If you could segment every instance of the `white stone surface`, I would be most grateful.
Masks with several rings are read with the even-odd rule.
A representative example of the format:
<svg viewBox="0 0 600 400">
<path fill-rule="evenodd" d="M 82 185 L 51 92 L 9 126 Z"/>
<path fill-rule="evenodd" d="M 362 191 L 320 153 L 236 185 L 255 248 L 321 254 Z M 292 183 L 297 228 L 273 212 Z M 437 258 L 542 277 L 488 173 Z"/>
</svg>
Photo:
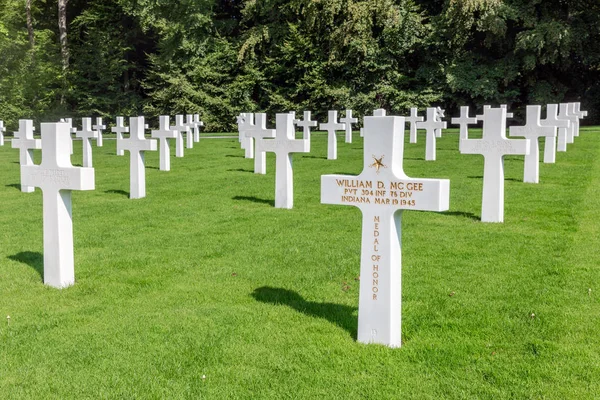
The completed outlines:
<svg viewBox="0 0 600 400">
<path fill-rule="evenodd" d="M 546 126 L 542 126 L 540 119 L 541 115 L 541 106 L 537 105 L 528 105 L 526 108 L 526 125 L 522 126 L 511 126 L 509 129 L 509 137 L 523 137 L 530 140 L 530 149 L 529 154 L 525 155 L 524 164 L 524 176 L 523 181 L 526 183 L 539 183 L 539 138 L 544 137 L 551 137 L 556 135 L 556 131 L 554 127 Z"/>
<path fill-rule="evenodd" d="M 276 114 L 276 133 L 273 139 L 264 138 L 257 141 L 257 152 L 274 152 L 276 157 L 275 199 L 275 207 L 289 209 L 293 208 L 293 184 L 292 153 L 303 152 L 308 152 L 308 142 L 303 139 L 295 139 L 295 134 L 293 121 L 294 119 L 292 115 L 288 113 Z"/>
<path fill-rule="evenodd" d="M 96 120 L 96 124 L 91 127 L 98 133 L 97 140 L 97 146 L 99 147 L 103 147 L 103 131 L 107 128 L 105 127 L 107 126 L 103 125 L 103 121 L 101 117 L 97 117 Z"/>
<path fill-rule="evenodd" d="M 63 288 L 74 284 L 74 265 L 72 207 L 71 190 L 94 190 L 95 186 L 94 168 L 76 167 L 72 166 L 69 153 L 70 131 L 70 124 L 66 123 L 41 123 L 42 161 L 40 165 L 21 165 L 22 182 L 26 185 L 41 188 L 43 195 L 44 283 L 55 288 Z"/>
<path fill-rule="evenodd" d="M 308 141 L 309 150 L 310 152 L 310 137 L 311 131 L 309 130 L 313 127 L 317 127 L 317 121 L 311 120 L 311 111 L 303 111 L 303 120 L 296 119 L 294 122 L 296 126 L 303 128 L 303 140 Z"/>
<path fill-rule="evenodd" d="M 483 188 L 481 222 L 503 222 L 504 216 L 504 155 L 529 155 L 530 148 L 529 139 L 507 139 L 506 134 L 506 110 L 502 108 L 484 108 L 483 115 L 477 115 L 478 120 L 483 121 L 483 134 L 481 139 L 461 139 L 460 154 L 480 154 L 484 156 Z"/>
<path fill-rule="evenodd" d="M 586 117 L 587 117 L 588 113 L 587 111 L 583 111 L 580 109 L 581 105 L 580 101 L 575 103 L 575 111 L 579 118 L 582 119 Z"/>
<path fill-rule="evenodd" d="M 460 135 L 459 146 L 460 151 L 460 146 L 463 142 L 463 140 L 468 138 L 468 125 L 473 125 L 478 123 L 477 117 L 469 117 L 469 106 L 460 106 L 460 117 L 455 117 L 451 119 L 451 123 L 455 125 L 460 125 L 460 130 L 459 137 Z"/>
<path fill-rule="evenodd" d="M 67 122 L 69 125 L 69 130 L 70 134 L 76 132 L 76 128 L 73 128 L 72 118 L 63 118 L 59 120 L 61 121 L 59 122 Z M 73 141 L 71 137 L 70 146 L 70 155 L 73 155 L 74 150 L 73 147 Z"/>
<path fill-rule="evenodd" d="M 33 156 L 33 149 L 41 149 L 42 144 L 40 139 L 34 139 L 33 133 L 34 131 L 33 124 L 33 120 L 20 119 L 19 122 L 19 130 L 14 133 L 14 137 L 11 143 L 11 148 L 18 148 L 20 152 L 20 166 L 27 166 L 34 165 Z M 21 177 L 21 191 L 23 192 L 30 193 L 34 191 L 34 187 L 26 185 L 23 181 L 23 177 Z"/>
<path fill-rule="evenodd" d="M 576 127 L 578 120 L 577 116 L 570 113 L 570 108 L 568 103 L 559 103 L 559 111 L 558 120 L 565 120 L 570 122 L 569 128 L 563 129 L 559 129 L 558 134 L 558 140 L 557 151 L 561 152 L 565 152 L 567 149 L 567 145 L 574 142 L 574 131 Z"/>
<path fill-rule="evenodd" d="M 194 119 L 194 115 L 190 114 L 186 114 L 186 124 L 188 128 L 186 132 L 186 147 L 189 149 L 194 147 L 193 133 L 195 125 Z"/>
<path fill-rule="evenodd" d="M 171 130 L 175 130 L 177 132 L 176 143 L 176 157 L 184 157 L 184 140 L 183 133 L 189 129 L 188 125 L 184 121 L 184 115 L 176 115 L 175 120 L 175 125 L 170 127 Z"/>
<path fill-rule="evenodd" d="M 375 109 L 373 112 L 373 116 L 386 116 L 387 114 L 386 110 L 381 108 L 379 109 Z"/>
<path fill-rule="evenodd" d="M 406 117 L 405 118 L 406 123 L 410 124 L 410 131 L 409 142 L 414 144 L 417 143 L 417 122 L 424 122 L 424 116 L 418 116 L 418 109 L 414 107 L 410 109 L 410 116 Z"/>
<path fill-rule="evenodd" d="M 254 120 L 255 118 L 254 113 L 241 113 L 238 117 L 238 126 L 239 140 L 241 144 L 241 148 L 245 150 L 245 158 L 254 158 L 254 140 L 249 136 L 245 133 L 254 128 Z"/>
<path fill-rule="evenodd" d="M 332 160 L 337 160 L 337 138 L 336 131 L 340 130 L 345 131 L 346 127 L 344 123 L 338 123 L 337 111 L 333 111 L 329 110 L 328 113 L 328 123 L 321 123 L 319 126 L 319 130 L 324 130 L 328 132 L 328 152 L 327 159 Z"/>
<path fill-rule="evenodd" d="M 439 139 L 442 135 L 442 129 L 446 129 L 447 125 L 442 119 L 445 117 L 445 110 L 440 107 L 436 107 L 437 111 L 435 115 L 436 119 L 437 122 L 440 123 L 440 127 L 439 125 L 435 130 L 435 136 Z"/>
<path fill-rule="evenodd" d="M 421 179 L 408 177 L 403 170 L 404 130 L 405 118 L 391 116 L 387 117 L 365 117 L 364 163 L 362 172 L 359 176 L 327 175 L 321 176 L 321 202 L 327 204 L 349 205 L 357 207 L 362 211 L 362 234 L 358 323 L 358 341 L 362 343 L 375 343 L 393 347 L 401 347 L 401 222 L 403 210 L 440 211 L 448 210 L 450 182 L 446 179 Z"/>
<path fill-rule="evenodd" d="M 144 155 L 144 151 L 157 151 L 157 145 L 156 140 L 150 139 L 146 139 L 144 135 L 145 125 L 143 116 L 129 118 L 130 132 L 129 138 L 123 140 L 117 143 L 118 149 L 130 152 L 130 199 L 138 199 L 146 196 L 145 168 Z"/>
<path fill-rule="evenodd" d="M 204 128 L 204 123 L 200 118 L 199 114 L 194 114 L 194 142 L 198 143 L 200 140 L 200 130 L 203 126 Z"/>
<path fill-rule="evenodd" d="M 82 118 L 82 127 L 81 131 L 76 131 L 76 137 L 82 139 L 83 147 L 83 167 L 92 167 L 92 152 L 91 139 L 98 139 L 98 133 L 92 127 L 91 118 Z"/>
<path fill-rule="evenodd" d="M 170 171 L 170 149 L 168 139 L 176 139 L 177 135 L 177 131 L 170 129 L 170 116 L 159 116 L 159 130 L 151 130 L 151 137 L 158 140 L 159 146 L 159 155 L 160 171 Z"/>
<path fill-rule="evenodd" d="M 6 130 L 5 125 L 4 127 L 4 123 L 1 119 L 0 122 L 0 146 L 4 146 L 4 133 Z"/>
<path fill-rule="evenodd" d="M 568 105 L 568 115 L 576 117 L 575 124 L 572 130 L 572 139 L 571 143 L 575 142 L 574 141 L 574 137 L 578 137 L 579 136 L 580 124 L 580 117 L 578 114 L 576 110 L 576 103 L 567 103 Z"/>
<path fill-rule="evenodd" d="M 346 108 L 345 113 L 345 117 L 341 118 L 340 119 L 340 123 L 346 124 L 345 125 L 345 143 L 352 143 L 352 124 L 356 124 L 358 122 L 358 118 L 353 118 L 352 114 L 352 110 Z"/>
<path fill-rule="evenodd" d="M 116 125 L 111 128 L 111 132 L 116 133 L 116 140 L 117 144 L 124 139 L 123 133 L 129 133 L 129 127 L 125 127 L 124 124 L 124 117 L 120 116 L 116 116 Z M 116 154 L 116 155 L 120 156 L 124 156 L 124 151 L 120 150 L 117 147 Z"/>
<path fill-rule="evenodd" d="M 426 151 L 425 160 L 430 161 L 436 161 L 436 137 L 441 136 L 441 130 L 446 129 L 447 125 L 446 122 L 440 120 L 438 108 L 432 107 L 427 108 L 426 114 L 427 118 L 426 121 L 416 123 L 417 129 L 422 129 L 426 130 Z"/>
<path fill-rule="evenodd" d="M 514 114 L 512 112 L 508 112 L 508 109 L 506 104 L 502 104 L 501 106 L 500 104 L 500 108 L 502 108 L 506 110 L 507 112 L 506 117 L 509 118 L 514 118 Z"/>
<path fill-rule="evenodd" d="M 258 144 L 261 139 L 275 137 L 276 133 L 274 129 L 266 129 L 267 115 L 264 113 L 253 113 L 254 123 L 244 127 L 245 134 L 250 140 L 250 144 L 246 145 L 254 147 L 255 142 L 257 145 L 254 154 L 254 173 L 259 174 L 266 174 L 266 155 L 265 151 L 259 148 Z"/>
<path fill-rule="evenodd" d="M 545 137 L 544 152 L 543 163 L 555 163 L 556 159 L 557 137 L 557 130 L 562 129 L 566 129 L 570 128 L 570 121 L 558 119 L 558 104 L 548 104 L 546 110 L 546 119 L 540 121 L 541 126 L 545 126 L 552 127 L 555 131 L 554 135 Z M 562 134 L 566 136 L 566 133 Z"/>
</svg>

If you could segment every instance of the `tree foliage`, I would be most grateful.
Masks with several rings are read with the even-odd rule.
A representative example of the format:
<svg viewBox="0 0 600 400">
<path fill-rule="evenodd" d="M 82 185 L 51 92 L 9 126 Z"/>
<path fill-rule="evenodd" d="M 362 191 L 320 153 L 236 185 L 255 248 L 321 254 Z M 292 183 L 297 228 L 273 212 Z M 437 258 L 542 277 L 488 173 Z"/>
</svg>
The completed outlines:
<svg viewBox="0 0 600 400">
<path fill-rule="evenodd" d="M 581 0 L 185 0 L 69 0 L 67 8 L 69 67 L 62 69 L 56 3 L 45 0 L 31 0 L 35 46 L 29 46 L 25 0 L 0 0 L 0 118 L 12 123 L 19 118 L 51 119 L 61 116 L 200 113 L 210 130 L 234 129 L 236 114 L 242 111 L 278 112 L 310 109 L 320 118 L 329 109 L 352 108 L 358 116 L 380 107 L 403 114 L 412 106 L 440 105 L 453 112 L 458 106 L 507 103 L 515 110 L 529 104 L 581 100 L 585 109 L 596 110 L 600 105 L 600 2 Z"/>
</svg>

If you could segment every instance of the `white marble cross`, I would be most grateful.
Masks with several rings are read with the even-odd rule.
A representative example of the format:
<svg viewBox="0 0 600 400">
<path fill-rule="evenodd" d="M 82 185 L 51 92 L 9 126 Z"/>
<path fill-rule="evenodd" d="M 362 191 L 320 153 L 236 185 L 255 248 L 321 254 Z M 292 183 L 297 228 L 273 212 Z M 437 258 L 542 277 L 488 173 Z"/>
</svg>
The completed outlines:
<svg viewBox="0 0 600 400">
<path fill-rule="evenodd" d="M 4 123 L 1 119 L 0 122 L 0 146 L 4 146 L 4 133 L 6 130 L 5 125 L 4 127 Z"/>
<path fill-rule="evenodd" d="M 413 143 L 417 143 L 417 122 L 421 122 L 425 121 L 423 116 L 418 116 L 418 109 L 414 107 L 410 109 L 410 116 L 406 117 L 405 118 L 406 123 L 410 123 L 410 131 L 409 142 L 415 144 Z"/>
<path fill-rule="evenodd" d="M 188 128 L 186 132 L 186 147 L 189 149 L 194 147 L 193 133 L 195 125 L 194 119 L 194 115 L 190 114 L 186 114 L 186 124 Z"/>
<path fill-rule="evenodd" d="M 358 123 L 358 119 L 352 117 L 352 110 L 348 109 L 346 109 L 346 113 L 344 118 L 340 118 L 339 122 L 345 124 L 345 143 L 352 143 L 352 124 Z"/>
<path fill-rule="evenodd" d="M 401 347 L 401 223 L 403 210 L 438 211 L 448 210 L 450 182 L 446 179 L 428 179 L 410 178 L 403 171 L 404 131 L 405 118 L 392 116 L 388 117 L 365 117 L 364 164 L 362 173 L 358 176 L 328 175 L 321 176 L 321 203 L 356 206 L 362 213 L 362 233 L 358 322 L 358 341 L 362 343 L 375 343 L 395 347 Z"/>
<path fill-rule="evenodd" d="M 160 171 L 170 171 L 170 149 L 168 139 L 175 139 L 177 136 L 177 131 L 170 129 L 170 116 L 159 116 L 159 130 L 151 130 L 151 138 L 158 139 L 159 145 L 159 155 Z"/>
<path fill-rule="evenodd" d="M 82 131 L 76 131 L 76 137 L 82 139 L 83 147 L 83 167 L 92 167 L 92 152 L 91 139 L 98 139 L 98 132 L 93 129 L 92 126 L 91 118 L 82 118 Z"/>
<path fill-rule="evenodd" d="M 529 155 L 530 147 L 529 139 L 507 139 L 506 134 L 506 110 L 502 108 L 484 108 L 483 115 L 477 115 L 478 120 L 483 121 L 483 135 L 481 139 L 461 139 L 460 154 L 481 154 L 484 158 L 483 185 L 481 222 L 503 222 L 504 216 L 504 155 Z"/>
<path fill-rule="evenodd" d="M 576 103 L 567 103 L 568 105 L 568 115 L 576 117 L 575 124 L 572 131 L 573 135 L 571 143 L 575 142 L 574 141 L 574 137 L 578 137 L 580 132 L 580 116 L 577 111 L 576 108 Z"/>
<path fill-rule="evenodd" d="M 254 113 L 241 113 L 238 117 L 237 121 L 238 127 L 239 140 L 241 144 L 241 148 L 245 150 L 245 158 L 254 158 L 254 140 L 250 137 L 246 135 L 246 132 L 251 129 L 254 125 Z"/>
<path fill-rule="evenodd" d="M 570 122 L 570 126 L 564 130 L 559 129 L 558 134 L 558 142 L 557 151 L 561 152 L 565 152 L 567 149 L 567 144 L 574 143 L 574 140 L 576 125 L 578 121 L 578 117 L 570 113 L 570 108 L 568 103 L 559 103 L 559 114 L 558 116 L 559 120 L 566 120 Z"/>
<path fill-rule="evenodd" d="M 321 123 L 319 126 L 319 130 L 324 130 L 328 132 L 328 152 L 327 159 L 332 160 L 337 160 L 337 140 L 336 131 L 346 129 L 346 125 L 342 123 L 338 123 L 337 111 L 333 111 L 329 110 L 328 113 L 328 123 Z"/>
<path fill-rule="evenodd" d="M 98 135 L 97 138 L 97 146 L 102 148 L 103 144 L 103 132 L 106 128 L 106 126 L 104 125 L 101 117 L 97 117 L 96 120 L 96 124 L 91 127 L 96 131 Z"/>
<path fill-rule="evenodd" d="M 200 140 L 200 128 L 204 126 L 204 122 L 200 120 L 199 114 L 194 114 L 194 133 L 193 138 L 194 136 L 194 142 L 198 143 Z"/>
<path fill-rule="evenodd" d="M 575 111 L 576 115 L 578 115 L 580 119 L 587 117 L 588 113 L 587 111 L 581 111 L 580 106 L 581 108 L 581 104 L 580 102 L 576 102 L 575 105 Z"/>
<path fill-rule="evenodd" d="M 183 132 L 189 130 L 188 125 L 184 121 L 184 115 L 175 115 L 175 125 L 170 127 L 171 130 L 175 130 L 177 132 L 176 143 L 176 157 L 184 157 L 184 143 Z"/>
<path fill-rule="evenodd" d="M 124 124 L 124 117 L 120 116 L 116 116 L 116 125 L 111 128 L 111 132 L 116 133 L 116 140 L 117 144 L 121 141 L 123 140 L 123 133 L 129 133 L 129 127 L 125 127 Z M 124 151 L 117 148 L 116 155 L 120 156 L 124 156 Z"/>
<path fill-rule="evenodd" d="M 423 122 L 416 122 L 417 129 L 422 129 L 426 130 L 426 151 L 425 160 L 430 161 L 436 161 L 436 136 L 441 135 L 441 129 L 446 129 L 447 125 L 446 122 L 440 120 L 438 116 L 438 108 L 430 107 L 426 110 L 427 120 Z"/>
<path fill-rule="evenodd" d="M 34 165 L 33 156 L 33 149 L 41 149 L 42 144 L 39 139 L 34 139 L 33 133 L 34 129 L 33 124 L 33 120 L 27 120 L 21 119 L 19 122 L 19 130 L 14 133 L 14 137 L 11 144 L 11 148 L 18 148 L 20 151 L 20 166 Z M 21 191 L 23 192 L 30 193 L 34 191 L 34 187 L 25 185 L 22 180 L 21 185 Z"/>
<path fill-rule="evenodd" d="M 436 120 L 440 125 L 439 127 L 435 129 L 435 134 L 438 139 L 442 136 L 442 129 L 446 129 L 447 127 L 447 123 L 442 120 L 443 117 L 445 117 L 445 110 L 440 107 L 437 107 Z"/>
<path fill-rule="evenodd" d="M 69 124 L 69 130 L 70 134 L 76 132 L 76 128 L 73 128 L 72 125 L 72 118 L 62 118 L 58 121 L 61 122 L 65 122 Z M 73 140 L 71 140 L 70 143 L 70 155 L 73 155 Z"/>
<path fill-rule="evenodd" d="M 506 117 L 509 118 L 513 118 L 514 116 L 515 115 L 511 112 L 508 112 L 507 106 L 506 104 L 502 104 L 501 106 L 500 104 L 500 108 L 502 108 L 506 110 L 507 112 Z"/>
<path fill-rule="evenodd" d="M 130 199 L 136 199 L 146 197 L 145 169 L 144 156 L 144 151 L 156 151 L 157 147 L 156 140 L 150 139 L 146 139 L 144 135 L 145 125 L 143 116 L 129 118 L 130 134 L 128 139 L 124 139 L 116 144 L 119 149 L 130 151 Z"/>
<path fill-rule="evenodd" d="M 451 123 L 455 125 L 460 125 L 460 131 L 459 138 L 460 136 L 459 147 L 460 152 L 460 145 L 464 142 L 461 140 L 468 139 L 468 125 L 478 124 L 478 121 L 476 117 L 469 117 L 469 106 L 460 106 L 460 117 L 455 117 L 451 119 Z"/>
<path fill-rule="evenodd" d="M 537 105 L 528 105 L 526 108 L 526 124 L 523 126 L 513 126 L 509 127 L 509 137 L 523 137 L 530 140 L 530 150 L 529 154 L 525 155 L 524 164 L 524 176 L 523 181 L 526 183 L 539 183 L 539 137 L 548 137 L 556 135 L 556 131 L 554 127 L 548 126 L 542 126 L 540 121 L 541 111 L 541 106 Z"/>
<path fill-rule="evenodd" d="M 548 104 L 546 110 L 546 119 L 540 121 L 541 126 L 548 126 L 553 128 L 555 133 L 551 136 L 546 136 L 545 139 L 543 163 L 555 163 L 556 159 L 557 137 L 556 130 L 564 129 L 563 134 L 559 133 L 560 136 L 566 137 L 566 129 L 570 128 L 570 121 L 558 119 L 558 104 Z"/>
<path fill-rule="evenodd" d="M 317 121 L 311 120 L 311 111 L 303 111 L 303 120 L 296 119 L 294 122 L 296 126 L 303 128 L 303 140 L 307 141 L 309 146 L 309 152 L 310 150 L 310 131 L 311 127 L 317 127 Z"/>
<path fill-rule="evenodd" d="M 70 160 L 69 149 L 71 139 L 70 134 L 70 123 L 41 123 L 42 161 L 40 165 L 21 165 L 21 179 L 23 184 L 41 188 L 43 195 L 44 283 L 55 288 L 63 288 L 74 284 L 74 269 L 72 203 L 71 190 L 94 190 L 95 186 L 94 168 L 73 167 Z"/>
<path fill-rule="evenodd" d="M 274 138 L 276 134 L 275 130 L 266 128 L 267 117 L 266 113 L 255 113 L 253 116 L 254 120 L 252 124 L 248 124 L 243 127 L 246 136 L 250 139 L 247 143 L 250 146 L 254 147 L 253 143 L 256 142 L 256 147 L 254 157 L 254 173 L 259 174 L 266 174 L 266 155 L 265 151 L 258 147 L 258 143 L 265 138 Z"/>
<path fill-rule="evenodd" d="M 292 114 L 287 113 L 276 114 L 276 136 L 272 139 L 264 138 L 257 141 L 257 151 L 270 152 L 274 152 L 276 157 L 275 198 L 275 207 L 289 209 L 293 208 L 293 181 L 292 158 L 292 153 L 301 152 L 308 152 L 308 143 L 304 140 L 295 139 L 295 133 Z"/>
</svg>

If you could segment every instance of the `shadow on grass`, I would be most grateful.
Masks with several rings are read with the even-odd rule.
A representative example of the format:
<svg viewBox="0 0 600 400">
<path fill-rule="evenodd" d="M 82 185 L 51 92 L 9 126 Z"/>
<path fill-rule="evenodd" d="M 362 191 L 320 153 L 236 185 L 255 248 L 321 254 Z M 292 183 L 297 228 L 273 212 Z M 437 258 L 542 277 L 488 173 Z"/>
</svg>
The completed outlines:
<svg viewBox="0 0 600 400">
<path fill-rule="evenodd" d="M 123 190 L 119 190 L 116 189 L 112 190 L 108 190 L 104 191 L 104 193 L 111 194 L 119 194 L 125 196 L 129 198 L 130 194 L 129 192 Z"/>
<path fill-rule="evenodd" d="M 505 178 L 505 181 L 511 181 L 518 182 L 522 182 L 522 180 L 514 178 Z M 483 176 L 467 176 L 467 178 L 474 179 L 483 179 Z"/>
<path fill-rule="evenodd" d="M 240 168 L 236 169 L 229 169 L 226 171 L 233 172 L 243 172 L 254 173 L 254 171 L 252 170 Z"/>
<path fill-rule="evenodd" d="M 225 155 L 225 157 L 236 158 L 245 158 L 244 156 L 240 155 L 232 155 L 229 154 Z"/>
<path fill-rule="evenodd" d="M 158 170 L 161 168 L 154 166 L 145 166 L 145 168 L 150 169 Z"/>
<path fill-rule="evenodd" d="M 476 221 L 480 221 L 480 216 L 470 212 L 458 211 L 446 211 L 448 212 L 443 212 L 441 213 L 442 215 L 455 216 L 468 218 Z"/>
<path fill-rule="evenodd" d="M 325 156 L 314 156 L 311 155 L 307 156 L 302 156 L 303 158 L 320 159 L 327 159 L 327 157 Z"/>
<path fill-rule="evenodd" d="M 43 255 L 38 252 L 24 251 L 7 257 L 8 259 L 26 264 L 33 268 L 39 274 L 41 279 L 43 280 Z"/>
<path fill-rule="evenodd" d="M 11 163 L 15 164 L 19 164 L 20 166 L 20 161 L 14 161 Z"/>
<path fill-rule="evenodd" d="M 21 191 L 21 185 L 16 183 L 14 184 L 8 184 L 4 186 L 7 187 L 12 187 L 20 191 Z"/>
<path fill-rule="evenodd" d="M 256 300 L 264 303 L 268 303 L 276 305 L 285 305 L 308 316 L 322 318 L 340 327 L 348 332 L 355 341 L 357 337 L 357 320 L 354 314 L 357 308 L 349 306 L 331 303 L 322 303 L 307 301 L 298 293 L 291 290 L 280 288 L 275 288 L 266 286 L 255 289 L 251 295 Z"/>
<path fill-rule="evenodd" d="M 231 199 L 236 200 L 249 201 L 257 203 L 267 204 L 273 206 L 273 208 L 275 203 L 274 200 L 261 199 L 253 196 L 235 196 Z"/>
</svg>

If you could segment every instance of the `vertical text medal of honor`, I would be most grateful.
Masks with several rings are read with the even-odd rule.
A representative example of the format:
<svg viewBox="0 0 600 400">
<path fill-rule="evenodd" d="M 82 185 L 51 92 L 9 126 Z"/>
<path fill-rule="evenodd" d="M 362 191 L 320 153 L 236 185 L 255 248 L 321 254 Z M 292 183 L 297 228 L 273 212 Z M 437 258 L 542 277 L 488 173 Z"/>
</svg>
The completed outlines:
<svg viewBox="0 0 600 400">
<path fill-rule="evenodd" d="M 403 170 L 404 117 L 384 117 L 365 117 L 364 163 L 362 172 L 359 176 L 329 175 L 321 176 L 321 202 L 326 204 L 351 205 L 360 208 L 363 218 L 362 231 L 358 334 L 358 341 L 364 343 L 378 343 L 393 347 L 401 347 L 401 219 L 403 210 L 444 211 L 449 208 L 449 179 L 418 179 L 407 177 Z"/>
</svg>

